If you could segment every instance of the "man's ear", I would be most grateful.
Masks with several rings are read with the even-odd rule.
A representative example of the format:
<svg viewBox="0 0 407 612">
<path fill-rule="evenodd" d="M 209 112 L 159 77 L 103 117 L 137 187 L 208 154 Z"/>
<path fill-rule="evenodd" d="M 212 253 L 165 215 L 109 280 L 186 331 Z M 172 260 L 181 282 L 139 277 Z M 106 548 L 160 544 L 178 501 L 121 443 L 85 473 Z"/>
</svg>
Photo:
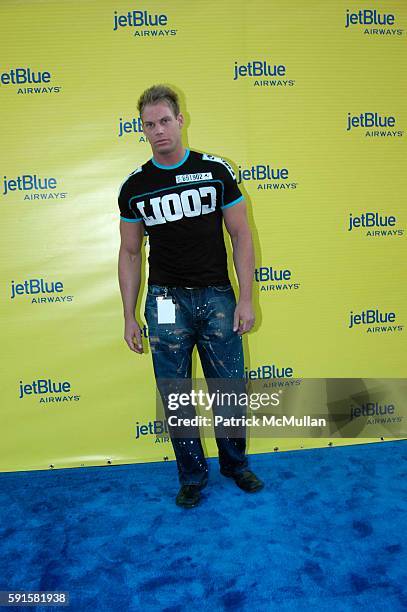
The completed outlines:
<svg viewBox="0 0 407 612">
<path fill-rule="evenodd" d="M 179 113 L 177 119 L 180 129 L 184 124 L 184 117 L 182 113 Z"/>
</svg>

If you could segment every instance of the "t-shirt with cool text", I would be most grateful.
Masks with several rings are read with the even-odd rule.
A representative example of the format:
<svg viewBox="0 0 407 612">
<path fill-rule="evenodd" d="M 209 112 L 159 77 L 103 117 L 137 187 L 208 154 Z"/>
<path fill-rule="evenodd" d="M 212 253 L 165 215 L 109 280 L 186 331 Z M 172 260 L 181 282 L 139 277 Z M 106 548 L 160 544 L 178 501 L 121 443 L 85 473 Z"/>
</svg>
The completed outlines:
<svg viewBox="0 0 407 612">
<path fill-rule="evenodd" d="M 187 149 L 184 156 L 178 164 L 171 166 L 160 165 L 153 157 L 134 171 L 121 185 L 118 199 L 121 220 L 133 223 L 142 222 L 149 237 L 150 246 L 148 283 L 169 286 L 195 286 L 224 285 L 229 283 L 227 268 L 227 256 L 224 242 L 222 210 L 244 200 L 237 184 L 235 175 L 230 165 L 221 158 Z"/>
</svg>

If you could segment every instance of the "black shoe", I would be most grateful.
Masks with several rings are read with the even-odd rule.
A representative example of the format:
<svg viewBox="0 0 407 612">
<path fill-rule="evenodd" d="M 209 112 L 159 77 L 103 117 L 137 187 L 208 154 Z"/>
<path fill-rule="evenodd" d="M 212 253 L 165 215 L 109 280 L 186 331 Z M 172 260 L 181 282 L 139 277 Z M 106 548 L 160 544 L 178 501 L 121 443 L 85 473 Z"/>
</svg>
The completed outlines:
<svg viewBox="0 0 407 612">
<path fill-rule="evenodd" d="M 254 492 L 258 491 L 264 487 L 264 482 L 259 479 L 251 470 L 245 470 L 229 477 L 233 478 L 238 487 L 247 492 Z"/>
<path fill-rule="evenodd" d="M 176 505 L 186 508 L 191 508 L 197 506 L 201 500 L 201 496 L 200 492 L 201 486 L 194 484 L 188 484 L 182 486 L 177 495 L 176 500 Z"/>
</svg>

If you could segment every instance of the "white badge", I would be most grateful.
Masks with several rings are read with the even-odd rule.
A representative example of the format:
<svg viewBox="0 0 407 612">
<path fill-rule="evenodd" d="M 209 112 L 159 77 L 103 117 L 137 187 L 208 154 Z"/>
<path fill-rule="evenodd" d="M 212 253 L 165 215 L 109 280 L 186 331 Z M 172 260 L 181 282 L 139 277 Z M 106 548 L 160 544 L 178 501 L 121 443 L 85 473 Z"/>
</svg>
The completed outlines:
<svg viewBox="0 0 407 612">
<path fill-rule="evenodd" d="M 165 298 L 161 296 L 156 297 L 157 304 L 158 324 L 162 324 L 164 323 L 171 324 L 175 324 L 175 305 L 171 298 Z"/>
</svg>

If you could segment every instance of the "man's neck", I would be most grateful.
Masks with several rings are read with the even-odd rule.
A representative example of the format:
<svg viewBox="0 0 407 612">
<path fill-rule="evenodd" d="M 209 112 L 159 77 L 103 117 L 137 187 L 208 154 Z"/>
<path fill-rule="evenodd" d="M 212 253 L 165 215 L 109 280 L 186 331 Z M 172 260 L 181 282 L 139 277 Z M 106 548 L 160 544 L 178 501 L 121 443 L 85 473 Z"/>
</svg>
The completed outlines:
<svg viewBox="0 0 407 612">
<path fill-rule="evenodd" d="M 175 165 L 181 161 L 185 155 L 186 149 L 181 145 L 176 151 L 170 153 L 164 154 L 154 153 L 153 156 L 155 161 L 160 164 L 167 166 L 171 166 Z"/>
</svg>

